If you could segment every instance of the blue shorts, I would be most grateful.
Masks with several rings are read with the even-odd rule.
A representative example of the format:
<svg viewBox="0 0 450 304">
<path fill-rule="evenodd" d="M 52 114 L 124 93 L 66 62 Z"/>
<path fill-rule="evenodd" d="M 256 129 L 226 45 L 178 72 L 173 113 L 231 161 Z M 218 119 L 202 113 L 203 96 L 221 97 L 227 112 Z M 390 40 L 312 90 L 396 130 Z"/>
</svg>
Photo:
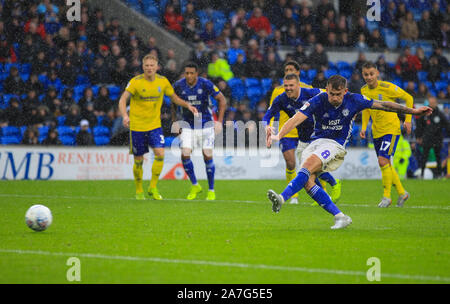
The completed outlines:
<svg viewBox="0 0 450 304">
<path fill-rule="evenodd" d="M 163 148 L 165 143 L 165 142 L 161 127 L 150 131 L 146 131 L 142 132 L 138 131 L 131 131 L 130 138 L 130 154 L 137 156 L 141 156 L 149 152 L 149 146 L 153 148 Z"/>
<path fill-rule="evenodd" d="M 377 156 L 381 156 L 390 159 L 390 157 L 394 156 L 396 149 L 397 144 L 400 136 L 398 135 L 397 135 L 388 134 L 381 137 L 373 139 L 374 146 Z"/>
<path fill-rule="evenodd" d="M 285 138 L 281 138 L 279 143 L 282 153 L 284 153 L 284 152 L 292 149 L 296 149 L 298 144 L 299 140 L 298 138 L 291 138 L 283 137 Z"/>
</svg>

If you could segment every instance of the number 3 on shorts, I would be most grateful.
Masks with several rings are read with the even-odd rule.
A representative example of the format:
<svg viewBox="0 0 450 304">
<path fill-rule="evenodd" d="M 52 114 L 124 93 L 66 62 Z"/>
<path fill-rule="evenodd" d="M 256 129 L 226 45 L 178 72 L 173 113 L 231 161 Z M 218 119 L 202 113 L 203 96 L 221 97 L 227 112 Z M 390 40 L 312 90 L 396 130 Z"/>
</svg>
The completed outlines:
<svg viewBox="0 0 450 304">
<path fill-rule="evenodd" d="M 165 143 L 165 140 L 163 135 L 160 135 L 160 143 L 163 144 Z"/>
<path fill-rule="evenodd" d="M 321 154 L 321 156 L 325 159 L 327 159 L 330 155 L 330 151 L 328 150 L 324 150 Z"/>
</svg>

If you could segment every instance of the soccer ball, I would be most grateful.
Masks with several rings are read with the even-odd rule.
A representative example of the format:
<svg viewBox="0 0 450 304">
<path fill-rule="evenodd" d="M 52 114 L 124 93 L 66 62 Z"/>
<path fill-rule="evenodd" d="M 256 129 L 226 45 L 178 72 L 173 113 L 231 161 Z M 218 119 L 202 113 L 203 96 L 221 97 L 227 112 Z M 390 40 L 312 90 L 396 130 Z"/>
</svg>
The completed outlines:
<svg viewBox="0 0 450 304">
<path fill-rule="evenodd" d="M 33 230 L 38 231 L 43 231 L 45 230 L 51 225 L 52 221 L 52 215 L 50 209 L 43 205 L 32 205 L 27 211 L 25 217 L 25 219 L 27 226 Z"/>
</svg>

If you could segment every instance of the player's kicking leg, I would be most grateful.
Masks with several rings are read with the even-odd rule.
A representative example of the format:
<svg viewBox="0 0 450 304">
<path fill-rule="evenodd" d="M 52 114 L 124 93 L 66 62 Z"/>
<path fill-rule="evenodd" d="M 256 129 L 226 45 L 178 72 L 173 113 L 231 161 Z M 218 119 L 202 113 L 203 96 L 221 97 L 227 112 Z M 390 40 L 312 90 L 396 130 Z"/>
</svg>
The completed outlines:
<svg viewBox="0 0 450 304">
<path fill-rule="evenodd" d="M 133 154 L 134 160 L 133 169 L 133 173 L 135 184 L 135 198 L 138 200 L 145 200 L 144 192 L 143 187 L 143 166 L 144 154 L 149 152 L 148 145 L 148 139 L 147 132 L 130 131 L 130 154 Z"/>
<path fill-rule="evenodd" d="M 165 142 L 161 127 L 149 132 L 149 144 L 153 151 L 154 157 L 152 168 L 152 173 L 150 183 L 148 190 L 148 194 L 155 200 L 162 200 L 163 198 L 157 187 L 158 180 L 163 168 L 165 150 L 164 148 Z"/>
<path fill-rule="evenodd" d="M 280 144 L 283 156 L 286 166 L 286 181 L 288 185 L 296 176 L 296 157 L 295 153 L 298 143 L 298 138 L 283 138 L 280 140 Z M 298 204 L 298 193 L 295 193 L 290 200 L 290 204 Z"/>
<path fill-rule="evenodd" d="M 295 193 L 304 188 L 311 197 L 325 210 L 334 216 L 336 222 L 330 229 L 341 229 L 353 223 L 350 217 L 342 213 L 339 209 L 333 202 L 328 194 L 319 186 L 315 182 L 316 176 L 316 172 L 320 172 L 325 162 L 332 170 L 336 170 L 342 163 L 345 150 L 340 147 L 330 147 L 330 141 L 319 141 L 313 146 L 309 147 L 305 150 L 306 161 L 302 164 L 302 168 L 281 194 L 277 194 L 274 190 L 269 190 L 267 194 L 269 199 L 272 203 L 272 211 L 279 212 L 283 204 Z"/>
<path fill-rule="evenodd" d="M 213 159 L 213 152 L 215 140 L 215 132 L 213 127 L 205 127 L 202 131 L 202 149 L 203 157 L 205 164 L 206 173 L 208 181 L 208 190 L 206 200 L 215 200 L 216 196 L 214 188 L 215 184 L 215 165 Z"/>
</svg>

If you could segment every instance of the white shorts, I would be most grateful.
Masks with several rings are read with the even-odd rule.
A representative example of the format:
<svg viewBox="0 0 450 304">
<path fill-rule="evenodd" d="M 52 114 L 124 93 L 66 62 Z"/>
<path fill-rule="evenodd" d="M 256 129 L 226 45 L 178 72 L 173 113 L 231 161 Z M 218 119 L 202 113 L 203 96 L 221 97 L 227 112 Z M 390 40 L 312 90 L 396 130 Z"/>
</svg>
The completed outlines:
<svg viewBox="0 0 450 304">
<path fill-rule="evenodd" d="M 302 159 L 302 155 L 304 150 L 308 147 L 309 143 L 305 142 L 299 141 L 297 146 L 296 153 L 297 158 L 301 164 Z"/>
<path fill-rule="evenodd" d="M 200 147 L 203 149 L 213 149 L 214 147 L 215 135 L 214 128 L 206 128 L 198 129 L 182 128 L 182 131 L 180 135 L 180 148 L 187 148 L 192 150 L 195 148 Z"/>
<path fill-rule="evenodd" d="M 328 172 L 337 170 L 342 164 L 347 153 L 344 147 L 335 141 L 330 139 L 324 138 L 319 139 L 315 140 L 309 144 L 302 154 L 301 165 L 313 154 L 317 156 L 321 159 L 322 163 L 322 172 Z"/>
</svg>

